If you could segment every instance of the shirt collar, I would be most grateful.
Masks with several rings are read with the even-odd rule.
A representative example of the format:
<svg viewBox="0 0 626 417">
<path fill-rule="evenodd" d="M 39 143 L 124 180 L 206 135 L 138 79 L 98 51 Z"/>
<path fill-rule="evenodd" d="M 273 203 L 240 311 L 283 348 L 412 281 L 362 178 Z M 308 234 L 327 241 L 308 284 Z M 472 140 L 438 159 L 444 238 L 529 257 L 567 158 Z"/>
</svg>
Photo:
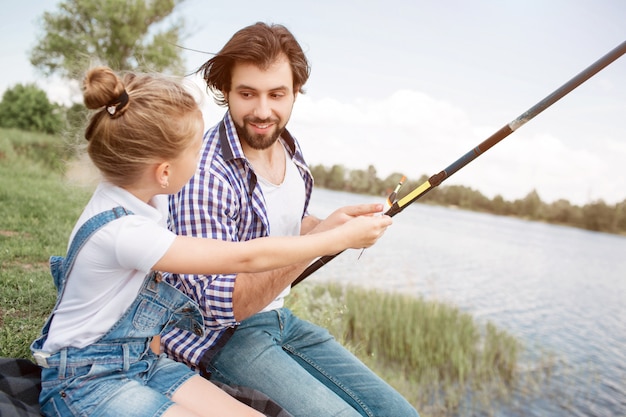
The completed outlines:
<svg viewBox="0 0 626 417">
<path fill-rule="evenodd" d="M 149 218 L 161 225 L 166 217 L 167 209 L 167 196 L 163 195 L 158 195 L 152 198 L 149 204 L 145 203 L 123 188 L 116 186 L 106 181 L 102 181 L 98 186 L 96 192 L 101 193 L 105 198 L 106 204 L 111 205 L 111 204 L 121 206 L 137 215 L 140 215 Z"/>
</svg>

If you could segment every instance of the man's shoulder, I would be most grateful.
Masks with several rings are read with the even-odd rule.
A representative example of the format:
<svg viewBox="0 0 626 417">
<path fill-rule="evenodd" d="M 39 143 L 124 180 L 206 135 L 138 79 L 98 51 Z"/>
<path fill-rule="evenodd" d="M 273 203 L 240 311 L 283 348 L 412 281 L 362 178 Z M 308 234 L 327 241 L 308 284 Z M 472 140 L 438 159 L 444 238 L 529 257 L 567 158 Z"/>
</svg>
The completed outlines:
<svg viewBox="0 0 626 417">
<path fill-rule="evenodd" d="M 223 154 L 219 131 L 219 124 L 212 127 L 205 132 L 201 161 L 200 162 L 200 169 L 208 169 L 214 165 L 222 165 L 225 159 Z"/>
<path fill-rule="evenodd" d="M 229 151 L 223 149 L 219 133 L 214 128 L 210 128 L 205 135 L 205 141 L 200 161 L 195 175 L 191 178 L 190 183 L 196 184 L 201 183 L 211 187 L 223 187 L 239 189 L 243 188 L 246 176 L 242 162 L 235 158 L 228 157 Z"/>
</svg>

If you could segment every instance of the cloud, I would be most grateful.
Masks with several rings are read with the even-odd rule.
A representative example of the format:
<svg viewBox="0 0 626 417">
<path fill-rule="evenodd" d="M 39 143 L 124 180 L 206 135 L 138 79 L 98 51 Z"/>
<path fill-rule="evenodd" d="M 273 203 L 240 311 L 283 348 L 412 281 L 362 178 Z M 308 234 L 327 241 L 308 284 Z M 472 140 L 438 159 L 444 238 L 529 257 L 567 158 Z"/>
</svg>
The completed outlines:
<svg viewBox="0 0 626 417">
<path fill-rule="evenodd" d="M 62 79 L 54 76 L 45 79 L 45 84 L 39 81 L 35 83 L 44 91 L 45 91 L 50 101 L 65 106 L 70 106 L 74 103 L 82 103 L 83 99 L 79 82 L 75 80 Z"/>
<path fill-rule="evenodd" d="M 441 166 L 437 160 L 435 150 L 451 149 L 458 152 L 464 144 L 457 139 L 468 135 L 469 123 L 463 111 L 443 102 L 435 100 L 421 93 L 404 90 L 395 93 L 380 101 L 360 99 L 352 103 L 344 103 L 328 98 L 316 101 L 306 96 L 299 97 L 289 126 L 307 150 L 307 158 L 313 163 L 337 163 L 356 170 L 373 164 L 382 175 L 400 171 L 407 171 L 407 175 L 419 176 Z"/>
<path fill-rule="evenodd" d="M 474 126 L 463 109 L 416 91 L 401 90 L 379 101 L 365 99 L 343 102 L 329 98 L 315 100 L 304 94 L 298 97 L 289 128 L 301 143 L 308 163 L 328 166 L 340 164 L 350 169 L 364 169 L 373 164 L 381 178 L 397 171 L 413 179 L 438 173 L 497 131 L 500 127 Z M 596 148 L 579 149 L 568 146 L 566 141 L 548 132 L 525 131 L 515 132 L 449 178 L 445 184 L 461 184 L 478 190 L 490 198 L 500 194 L 507 200 L 522 198 L 534 189 L 546 203 L 563 198 L 575 204 L 581 204 L 600 199 L 612 204 L 625 198 L 615 191 L 624 189 L 624 175 L 613 177 L 612 173 L 626 157 L 626 145 L 615 140 L 608 140 Z M 606 149 L 611 151 L 611 158 L 603 154 Z"/>
</svg>

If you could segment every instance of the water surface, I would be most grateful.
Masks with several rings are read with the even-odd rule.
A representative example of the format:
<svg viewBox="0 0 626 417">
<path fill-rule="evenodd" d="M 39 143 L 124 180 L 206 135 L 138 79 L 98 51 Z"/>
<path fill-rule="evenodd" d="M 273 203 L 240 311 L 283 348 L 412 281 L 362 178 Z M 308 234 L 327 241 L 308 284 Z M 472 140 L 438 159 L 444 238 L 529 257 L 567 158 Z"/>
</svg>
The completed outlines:
<svg viewBox="0 0 626 417">
<path fill-rule="evenodd" d="M 453 304 L 480 320 L 489 320 L 519 338 L 531 352 L 551 352 L 567 366 L 557 368 L 548 394 L 510 410 L 504 406 L 497 415 L 560 416 L 626 416 L 626 237 L 505 217 L 414 203 L 394 217 L 394 224 L 377 244 L 358 257 L 360 251 L 347 250 L 307 279 L 320 282 L 329 281 L 356 284 L 369 288 L 391 290 Z M 375 197 L 315 189 L 311 206 L 312 213 L 323 217 L 339 206 L 376 201 Z"/>
</svg>

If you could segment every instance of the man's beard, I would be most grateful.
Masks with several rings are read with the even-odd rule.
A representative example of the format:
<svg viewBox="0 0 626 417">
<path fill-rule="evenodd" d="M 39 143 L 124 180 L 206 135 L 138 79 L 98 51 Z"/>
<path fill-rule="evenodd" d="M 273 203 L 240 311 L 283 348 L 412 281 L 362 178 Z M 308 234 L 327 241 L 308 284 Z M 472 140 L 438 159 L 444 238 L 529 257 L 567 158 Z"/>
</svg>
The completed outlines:
<svg viewBox="0 0 626 417">
<path fill-rule="evenodd" d="M 236 121 L 233 120 L 239 139 L 245 141 L 252 149 L 261 150 L 267 149 L 273 145 L 283 132 L 285 127 L 279 125 L 279 119 L 265 119 L 263 120 L 251 117 L 244 117 L 243 125 L 239 125 Z M 268 134 L 257 134 L 249 131 L 245 126 L 250 123 L 259 124 L 271 123 L 274 124 L 274 131 Z"/>
</svg>

